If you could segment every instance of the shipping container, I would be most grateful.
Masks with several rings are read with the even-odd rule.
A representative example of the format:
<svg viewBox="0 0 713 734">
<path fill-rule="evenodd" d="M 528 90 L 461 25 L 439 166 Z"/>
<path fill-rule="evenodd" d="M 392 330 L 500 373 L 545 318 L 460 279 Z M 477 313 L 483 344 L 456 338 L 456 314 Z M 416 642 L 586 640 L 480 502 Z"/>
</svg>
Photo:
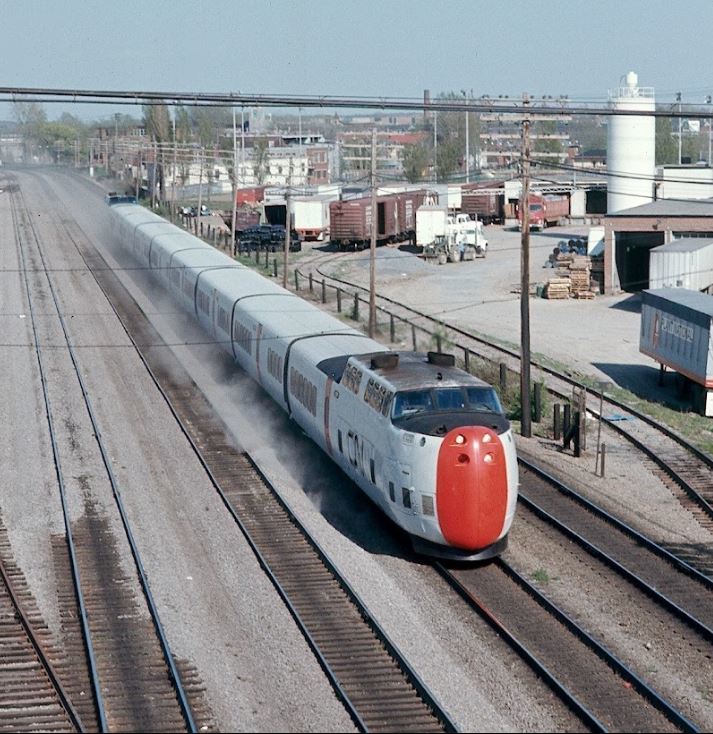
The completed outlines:
<svg viewBox="0 0 713 734">
<path fill-rule="evenodd" d="M 682 238 L 663 245 L 652 248 L 649 254 L 649 285 L 651 289 L 666 288 L 684 288 L 697 291 L 708 291 L 713 285 L 713 239 L 697 238 Z"/>
<path fill-rule="evenodd" d="M 713 415 L 713 343 L 711 337 L 711 323 L 713 319 L 713 296 L 682 288 L 664 288 L 642 291 L 642 300 L 640 342 L 640 352 L 651 357 L 662 365 L 670 368 L 694 383 L 698 388 L 695 398 L 696 406 L 704 415 Z"/>
</svg>

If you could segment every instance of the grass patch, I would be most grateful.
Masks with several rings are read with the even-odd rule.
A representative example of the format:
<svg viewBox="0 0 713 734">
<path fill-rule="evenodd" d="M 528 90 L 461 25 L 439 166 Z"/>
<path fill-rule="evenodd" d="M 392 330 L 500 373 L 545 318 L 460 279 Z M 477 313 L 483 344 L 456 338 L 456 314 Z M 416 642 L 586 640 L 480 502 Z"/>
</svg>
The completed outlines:
<svg viewBox="0 0 713 734">
<path fill-rule="evenodd" d="M 545 569 L 537 569 L 530 575 L 536 583 L 545 585 L 550 582 L 550 577 L 548 573 Z"/>
</svg>

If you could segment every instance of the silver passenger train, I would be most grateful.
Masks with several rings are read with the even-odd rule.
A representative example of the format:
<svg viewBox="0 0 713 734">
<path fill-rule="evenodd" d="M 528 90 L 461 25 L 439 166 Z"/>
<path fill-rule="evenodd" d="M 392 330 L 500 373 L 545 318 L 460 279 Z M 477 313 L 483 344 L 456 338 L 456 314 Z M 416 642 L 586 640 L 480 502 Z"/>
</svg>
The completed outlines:
<svg viewBox="0 0 713 734">
<path fill-rule="evenodd" d="M 513 435 L 493 387 L 455 367 L 452 355 L 392 351 L 146 209 L 122 197 L 109 197 L 114 231 L 122 246 L 134 254 L 232 357 L 396 524 L 408 533 L 418 553 L 464 560 L 483 560 L 504 551 L 517 502 L 518 472 Z"/>
</svg>

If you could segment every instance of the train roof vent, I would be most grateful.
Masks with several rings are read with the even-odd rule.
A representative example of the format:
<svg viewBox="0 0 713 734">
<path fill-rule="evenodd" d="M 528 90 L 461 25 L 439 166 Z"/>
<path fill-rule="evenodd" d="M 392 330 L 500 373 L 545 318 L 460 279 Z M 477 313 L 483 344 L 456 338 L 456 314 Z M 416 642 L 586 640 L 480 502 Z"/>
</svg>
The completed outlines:
<svg viewBox="0 0 713 734">
<path fill-rule="evenodd" d="M 440 366 L 451 367 L 455 366 L 455 355 L 438 352 L 430 351 L 427 354 L 429 363 Z"/>
<path fill-rule="evenodd" d="M 393 369 L 397 367 L 399 362 L 399 355 L 396 353 L 384 353 L 373 355 L 371 359 L 371 369 Z"/>
</svg>

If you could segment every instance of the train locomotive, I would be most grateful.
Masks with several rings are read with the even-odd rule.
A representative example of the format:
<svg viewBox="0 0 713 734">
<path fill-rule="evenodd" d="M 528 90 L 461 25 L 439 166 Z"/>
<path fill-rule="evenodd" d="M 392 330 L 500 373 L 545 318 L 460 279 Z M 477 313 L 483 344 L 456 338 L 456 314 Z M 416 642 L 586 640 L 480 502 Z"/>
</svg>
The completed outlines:
<svg viewBox="0 0 713 734">
<path fill-rule="evenodd" d="M 417 553 L 463 560 L 481 560 L 498 555 L 505 548 L 516 505 L 518 476 L 514 437 L 493 387 L 456 367 L 451 354 L 392 351 L 134 202 L 110 201 L 113 230 L 122 247 L 129 250 L 228 353 L 374 502 L 392 520 L 407 532 Z"/>
</svg>

